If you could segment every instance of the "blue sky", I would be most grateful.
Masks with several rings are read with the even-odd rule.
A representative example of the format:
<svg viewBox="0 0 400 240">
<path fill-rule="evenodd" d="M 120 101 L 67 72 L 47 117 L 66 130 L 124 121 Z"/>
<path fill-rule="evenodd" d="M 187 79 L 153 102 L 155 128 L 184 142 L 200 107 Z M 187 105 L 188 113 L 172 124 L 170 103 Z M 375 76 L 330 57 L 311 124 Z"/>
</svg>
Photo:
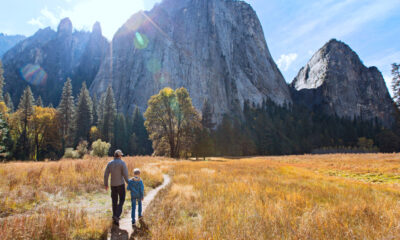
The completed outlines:
<svg viewBox="0 0 400 240">
<path fill-rule="evenodd" d="M 400 0 L 248 0 L 257 13 L 261 21 L 269 48 L 275 60 L 278 64 L 287 82 L 291 82 L 301 67 L 305 65 L 312 55 L 330 39 L 335 38 L 345 42 L 358 53 L 366 66 L 376 66 L 382 71 L 389 88 L 391 79 L 390 72 L 391 68 L 390 64 L 394 62 L 400 62 Z M 40 28 L 50 26 L 55 29 L 60 19 L 64 17 L 70 17 L 75 28 L 89 30 L 95 21 L 100 21 L 105 35 L 109 40 L 120 26 L 134 13 L 141 9 L 150 9 L 158 0 L 12 0 L 0 0 L 2 8 L 0 8 L 0 32 L 11 34 L 18 34 L 31 35 Z"/>
</svg>

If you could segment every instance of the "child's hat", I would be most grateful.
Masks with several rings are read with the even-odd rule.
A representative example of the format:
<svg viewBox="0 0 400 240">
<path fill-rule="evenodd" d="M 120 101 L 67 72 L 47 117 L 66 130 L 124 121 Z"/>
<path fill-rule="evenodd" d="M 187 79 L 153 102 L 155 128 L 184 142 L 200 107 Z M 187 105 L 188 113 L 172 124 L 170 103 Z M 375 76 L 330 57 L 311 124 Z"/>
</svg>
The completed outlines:
<svg viewBox="0 0 400 240">
<path fill-rule="evenodd" d="M 133 174 L 139 174 L 141 172 L 139 168 L 135 168 L 133 172 L 135 173 Z"/>
</svg>

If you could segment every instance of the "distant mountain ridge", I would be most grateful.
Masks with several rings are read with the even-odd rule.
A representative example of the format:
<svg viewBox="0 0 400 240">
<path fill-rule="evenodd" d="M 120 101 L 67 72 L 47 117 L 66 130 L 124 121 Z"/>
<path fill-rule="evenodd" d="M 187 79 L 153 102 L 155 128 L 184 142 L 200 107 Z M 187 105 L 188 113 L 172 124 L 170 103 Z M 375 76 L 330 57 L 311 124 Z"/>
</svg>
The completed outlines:
<svg viewBox="0 0 400 240">
<path fill-rule="evenodd" d="M 25 39 L 26 37 L 22 35 L 8 35 L 1 33 L 0 34 L 0 60 L 3 55 L 3 54 L 13 47 L 19 42 Z"/>
<path fill-rule="evenodd" d="M 327 114 L 348 118 L 358 117 L 367 120 L 379 119 L 385 126 L 390 126 L 393 121 L 393 103 L 381 74 L 376 67 L 365 67 L 356 53 L 344 43 L 333 39 L 323 46 L 300 71 L 291 84 L 287 84 L 270 54 L 259 19 L 250 5 L 242 1 L 226 0 L 164 0 L 149 11 L 136 13 L 119 29 L 110 44 L 102 35 L 100 24 L 95 23 L 92 32 L 74 31 L 70 19 L 63 19 L 60 23 L 57 32 L 49 28 L 41 29 L 34 35 L 18 43 L 3 56 L 6 83 L 5 90 L 10 92 L 16 105 L 23 90 L 28 85 L 32 86 L 35 96 L 41 95 L 45 103 L 58 105 L 62 87 L 67 77 L 72 78 L 74 93 L 78 92 L 83 81 L 86 81 L 91 93 L 100 96 L 110 84 L 114 89 L 118 112 L 131 113 L 137 105 L 141 111 L 145 111 L 148 99 L 164 87 L 178 88 L 183 87 L 187 88 L 195 106 L 199 111 L 207 98 L 214 109 L 214 117 L 219 121 L 224 114 L 237 115 L 246 100 L 252 103 L 259 104 L 267 98 L 280 105 L 287 103 L 302 104 Z"/>
<path fill-rule="evenodd" d="M 99 23 L 95 23 L 93 32 L 73 31 L 73 27 L 71 22 L 68 18 L 64 18 L 60 23 L 56 32 L 50 28 L 41 29 L 32 36 L 20 42 L 3 56 L 4 74 L 6 80 L 5 91 L 10 93 L 15 103 L 18 103 L 21 94 L 24 88 L 28 85 L 30 85 L 36 97 L 40 95 L 46 104 L 51 103 L 58 106 L 61 91 L 64 83 L 69 76 L 73 81 L 73 86 L 75 91 L 79 91 L 82 82 L 86 81 L 89 86 L 93 80 L 108 49 L 109 45 L 108 41 L 102 35 Z"/>
</svg>

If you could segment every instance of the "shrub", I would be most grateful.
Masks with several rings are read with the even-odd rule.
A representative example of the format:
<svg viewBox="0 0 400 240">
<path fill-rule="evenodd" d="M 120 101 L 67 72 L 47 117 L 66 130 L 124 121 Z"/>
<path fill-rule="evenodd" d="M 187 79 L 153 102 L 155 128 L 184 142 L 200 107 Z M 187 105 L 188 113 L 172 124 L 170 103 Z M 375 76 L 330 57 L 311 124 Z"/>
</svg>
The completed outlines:
<svg viewBox="0 0 400 240">
<path fill-rule="evenodd" d="M 101 139 L 98 139 L 98 140 L 92 143 L 92 150 L 91 155 L 97 156 L 99 157 L 103 157 L 108 155 L 109 150 L 111 146 L 111 144 L 106 142 L 101 141 Z"/>
<path fill-rule="evenodd" d="M 80 158 L 79 153 L 72 148 L 66 148 L 65 151 L 63 158 L 69 158 L 76 159 Z"/>
<path fill-rule="evenodd" d="M 81 141 L 77 147 L 76 150 L 79 155 L 79 158 L 81 158 L 86 154 L 88 153 L 88 142 L 86 141 Z"/>
</svg>

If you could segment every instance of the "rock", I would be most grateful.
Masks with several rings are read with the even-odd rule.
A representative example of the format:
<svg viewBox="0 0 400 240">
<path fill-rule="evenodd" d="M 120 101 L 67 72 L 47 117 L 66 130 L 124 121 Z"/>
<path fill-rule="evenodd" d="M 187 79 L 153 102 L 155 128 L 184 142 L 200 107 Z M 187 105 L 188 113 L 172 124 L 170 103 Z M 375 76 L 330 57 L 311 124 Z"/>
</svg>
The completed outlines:
<svg viewBox="0 0 400 240">
<path fill-rule="evenodd" d="M 363 64 L 356 53 L 345 43 L 333 39 L 323 46 L 299 72 L 297 76 L 291 84 L 294 102 L 304 104 L 310 108 L 319 109 L 325 113 L 330 114 L 335 114 L 341 117 L 350 118 L 358 117 L 367 120 L 379 119 L 386 126 L 390 126 L 393 121 L 393 102 L 390 96 L 382 75 L 376 67 L 367 68 Z"/>
<path fill-rule="evenodd" d="M 73 28 L 72 23 L 69 18 L 65 18 L 61 20 L 58 26 L 58 30 L 57 31 L 58 35 L 71 35 L 72 33 Z"/>
<path fill-rule="evenodd" d="M 0 33 L 0 58 L 2 57 L 4 53 L 13 47 L 19 42 L 25 39 L 25 36 L 19 35 L 8 35 Z"/>
<path fill-rule="evenodd" d="M 101 34 L 101 29 L 99 25 L 94 27 L 96 31 L 93 33 L 78 31 L 72 32 L 72 22 L 67 18 L 60 21 L 57 33 L 50 28 L 41 29 L 32 36 L 20 42 L 6 53 L 3 58 L 4 66 L 5 86 L 5 90 L 11 94 L 13 100 L 17 105 L 22 92 L 27 85 L 31 86 L 33 92 L 36 97 L 40 95 L 46 105 L 51 103 L 55 106 L 58 105 L 63 85 L 66 79 L 70 76 L 73 80 L 73 84 L 74 92 L 78 92 L 83 81 L 87 81 L 88 85 L 92 82 L 95 76 L 108 48 L 108 42 Z"/>
<path fill-rule="evenodd" d="M 145 111 L 149 98 L 165 87 L 177 88 L 184 87 L 188 89 L 194 105 L 197 109 L 201 109 L 204 99 L 208 98 L 213 107 L 217 121 L 221 119 L 223 114 L 237 112 L 242 107 L 245 99 L 258 104 L 268 97 L 277 103 L 291 102 L 290 90 L 271 56 L 266 43 L 261 25 L 254 10 L 246 2 L 229 0 L 165 0 L 150 11 L 136 13 L 120 28 L 113 38 L 111 51 L 107 55 L 90 89 L 92 93 L 102 94 L 110 83 L 113 87 L 117 103 L 118 110 L 125 113 L 131 113 L 137 105 L 141 111 Z"/>
<path fill-rule="evenodd" d="M 96 36 L 102 36 L 102 31 L 101 26 L 99 22 L 97 22 L 93 25 L 92 30 L 92 34 Z"/>
<path fill-rule="evenodd" d="M 80 63 L 76 70 L 72 78 L 72 82 L 74 87 L 73 91 L 76 95 L 80 91 L 81 85 L 85 80 L 87 86 L 90 86 L 95 78 L 98 72 L 102 62 L 109 50 L 109 42 L 102 34 L 100 23 L 96 22 L 94 25 L 84 52 L 80 60 Z"/>
</svg>

